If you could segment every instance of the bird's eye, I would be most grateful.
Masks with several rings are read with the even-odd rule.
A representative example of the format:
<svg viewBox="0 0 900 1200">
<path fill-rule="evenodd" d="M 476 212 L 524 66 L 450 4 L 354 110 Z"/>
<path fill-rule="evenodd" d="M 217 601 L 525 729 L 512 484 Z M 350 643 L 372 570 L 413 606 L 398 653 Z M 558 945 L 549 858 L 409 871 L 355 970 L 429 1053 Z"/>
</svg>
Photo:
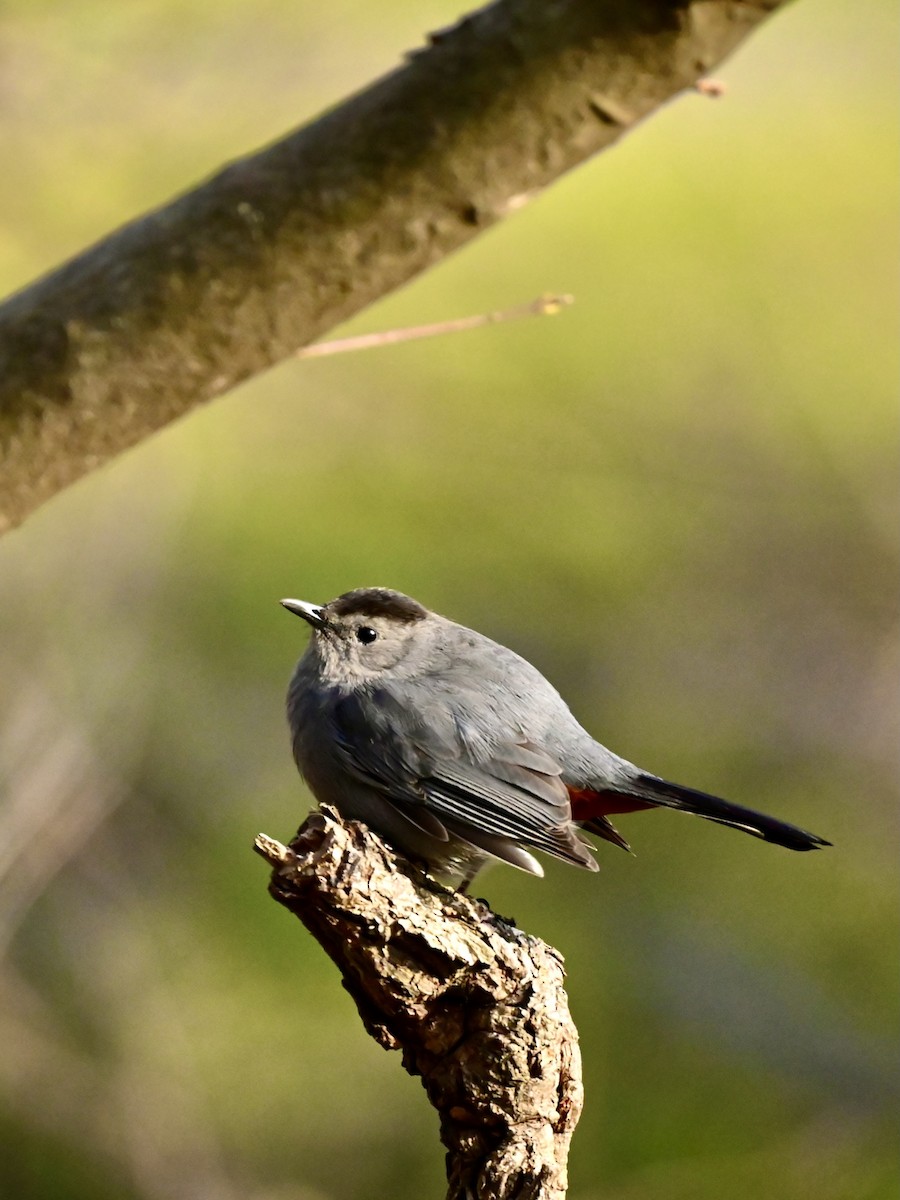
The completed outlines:
<svg viewBox="0 0 900 1200">
<path fill-rule="evenodd" d="M 356 636 L 357 640 L 364 644 L 369 644 L 375 641 L 378 636 L 377 632 L 373 628 L 365 626 L 361 626 L 356 629 Z"/>
</svg>

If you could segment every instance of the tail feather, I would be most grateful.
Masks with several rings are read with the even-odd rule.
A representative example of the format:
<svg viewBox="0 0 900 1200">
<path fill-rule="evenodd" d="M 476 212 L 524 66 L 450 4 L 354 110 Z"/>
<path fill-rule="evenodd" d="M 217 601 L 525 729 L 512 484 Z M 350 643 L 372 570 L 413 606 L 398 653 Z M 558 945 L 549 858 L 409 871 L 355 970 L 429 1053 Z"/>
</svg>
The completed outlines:
<svg viewBox="0 0 900 1200">
<path fill-rule="evenodd" d="M 597 815 L 579 823 L 584 830 L 609 842 L 628 852 L 631 852 L 630 844 L 604 815 Z"/>
<path fill-rule="evenodd" d="M 659 806 L 687 812 L 705 819 L 745 831 L 766 841 L 797 851 L 807 851 L 831 845 L 828 841 L 788 823 L 708 794 L 672 783 L 652 775 L 640 773 L 636 778 L 634 794 Z"/>
</svg>

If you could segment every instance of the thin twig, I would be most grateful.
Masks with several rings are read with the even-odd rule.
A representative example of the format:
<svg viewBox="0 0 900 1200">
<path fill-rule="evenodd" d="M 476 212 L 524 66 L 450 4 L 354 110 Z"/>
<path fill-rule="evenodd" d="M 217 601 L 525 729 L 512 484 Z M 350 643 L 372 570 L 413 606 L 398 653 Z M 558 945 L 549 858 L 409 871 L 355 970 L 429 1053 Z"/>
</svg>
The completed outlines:
<svg viewBox="0 0 900 1200">
<path fill-rule="evenodd" d="M 475 315 L 437 323 L 395 329 L 333 340 L 304 347 L 295 354 L 299 358 L 318 357 L 394 344 L 451 333 L 457 333 L 526 317 L 554 315 L 574 303 L 574 298 L 569 294 L 553 295 L 546 294 L 529 303 L 489 313 Z"/>
</svg>

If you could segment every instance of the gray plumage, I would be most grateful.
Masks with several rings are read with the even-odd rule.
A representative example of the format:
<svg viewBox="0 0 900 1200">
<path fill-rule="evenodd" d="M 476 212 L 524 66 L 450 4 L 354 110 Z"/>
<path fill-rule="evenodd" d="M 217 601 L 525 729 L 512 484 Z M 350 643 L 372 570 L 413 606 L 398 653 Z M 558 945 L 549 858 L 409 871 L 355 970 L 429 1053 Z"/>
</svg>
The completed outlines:
<svg viewBox="0 0 900 1200">
<path fill-rule="evenodd" d="M 423 860 L 435 874 L 468 882 L 486 861 L 495 857 L 539 876 L 544 872 L 530 850 L 540 850 L 586 869 L 598 869 L 592 850 L 579 831 L 579 825 L 618 845 L 628 846 L 606 818 L 608 813 L 655 806 L 674 807 L 743 829 L 796 850 L 829 844 L 793 826 L 649 775 L 596 742 L 574 718 L 559 693 L 531 664 L 510 649 L 428 610 L 411 598 L 385 588 L 352 591 L 323 606 L 287 599 L 281 603 L 313 626 L 312 638 L 293 675 L 288 694 L 288 714 L 296 763 L 317 799 L 370 826 L 407 856 Z"/>
</svg>

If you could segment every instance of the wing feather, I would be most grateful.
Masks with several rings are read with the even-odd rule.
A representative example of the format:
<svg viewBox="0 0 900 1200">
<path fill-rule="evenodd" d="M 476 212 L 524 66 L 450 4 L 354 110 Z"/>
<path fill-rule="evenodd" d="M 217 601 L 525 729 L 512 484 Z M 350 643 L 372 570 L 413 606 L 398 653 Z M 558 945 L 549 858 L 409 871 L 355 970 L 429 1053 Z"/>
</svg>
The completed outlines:
<svg viewBox="0 0 900 1200">
<path fill-rule="evenodd" d="M 510 732 L 509 740 L 484 749 L 478 757 L 454 731 L 449 713 L 442 722 L 432 710 L 427 723 L 401 707 L 388 691 L 366 694 L 352 693 L 340 701 L 334 712 L 335 737 L 342 765 L 358 780 L 379 791 L 414 824 L 446 842 L 448 830 L 495 855 L 519 861 L 522 843 L 589 869 L 597 870 L 591 851 L 572 824 L 569 798 L 559 764 L 543 749 Z"/>
</svg>

